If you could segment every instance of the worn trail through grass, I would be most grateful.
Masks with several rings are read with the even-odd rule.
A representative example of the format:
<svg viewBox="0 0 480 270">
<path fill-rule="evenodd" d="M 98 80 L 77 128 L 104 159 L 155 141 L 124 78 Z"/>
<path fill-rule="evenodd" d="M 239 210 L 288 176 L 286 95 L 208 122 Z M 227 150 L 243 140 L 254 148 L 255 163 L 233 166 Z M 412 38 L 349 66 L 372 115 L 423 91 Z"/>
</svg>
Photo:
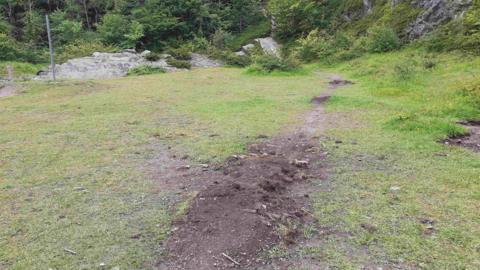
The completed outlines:
<svg viewBox="0 0 480 270">
<path fill-rule="evenodd" d="M 228 156 L 248 151 L 247 146 L 304 121 L 303 116 L 311 108 L 310 99 L 325 90 L 326 77 L 315 73 L 287 76 L 251 76 L 238 69 L 221 68 L 94 82 L 62 82 L 54 84 L 24 84 L 16 96 L 0 98 L 0 269 L 94 269 L 100 267 L 127 269 L 151 269 L 166 258 L 164 245 L 174 229 L 171 225 L 174 219 L 185 214 L 194 191 L 203 188 L 201 176 L 187 177 L 185 183 L 162 186 L 158 173 L 165 171 L 164 166 L 175 168 L 190 164 L 190 171 L 202 172 L 205 164 L 212 170 L 219 167 Z M 327 165 L 328 181 L 314 181 L 314 194 L 310 196 L 315 224 L 301 228 L 302 241 L 294 246 L 276 244 L 260 254 L 264 261 L 288 262 L 307 269 L 322 267 L 342 269 L 359 269 L 377 266 L 401 269 L 480 269 L 480 214 L 480 159 L 477 151 L 443 143 L 448 137 L 465 134 L 466 130 L 459 122 L 480 120 L 477 93 L 468 90 L 480 71 L 480 59 L 451 55 L 428 55 L 418 51 L 407 50 L 389 54 L 371 55 L 333 66 L 310 66 L 310 70 L 325 70 L 340 74 L 356 83 L 335 93 L 326 105 L 324 122 L 325 132 L 313 139 L 327 155 L 322 162 Z M 190 195 L 184 201 L 180 195 L 185 192 Z M 276 231 L 281 233 L 285 228 L 280 226 Z"/>
</svg>

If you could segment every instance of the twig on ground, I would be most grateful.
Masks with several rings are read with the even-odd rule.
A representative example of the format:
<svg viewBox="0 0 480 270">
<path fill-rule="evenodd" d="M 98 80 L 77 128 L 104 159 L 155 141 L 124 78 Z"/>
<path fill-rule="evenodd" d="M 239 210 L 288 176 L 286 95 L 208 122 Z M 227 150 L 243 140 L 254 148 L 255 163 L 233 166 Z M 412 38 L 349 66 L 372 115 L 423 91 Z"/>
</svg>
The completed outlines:
<svg viewBox="0 0 480 270">
<path fill-rule="evenodd" d="M 77 255 L 77 252 L 74 251 L 67 248 L 64 248 L 64 251 L 73 255 Z"/>
<path fill-rule="evenodd" d="M 240 266 L 240 263 L 235 260 L 231 257 L 224 253 L 222 253 L 222 257 L 223 256 L 235 264 L 239 266 Z"/>
</svg>

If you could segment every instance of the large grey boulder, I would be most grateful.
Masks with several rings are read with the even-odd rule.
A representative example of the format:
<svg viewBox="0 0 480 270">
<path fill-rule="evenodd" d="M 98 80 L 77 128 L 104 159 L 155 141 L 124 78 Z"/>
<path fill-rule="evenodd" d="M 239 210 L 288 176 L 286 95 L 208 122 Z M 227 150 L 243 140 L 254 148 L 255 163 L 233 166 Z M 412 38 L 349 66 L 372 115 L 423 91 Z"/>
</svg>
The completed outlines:
<svg viewBox="0 0 480 270">
<path fill-rule="evenodd" d="M 56 66 L 56 74 L 59 79 L 78 79 L 82 80 L 91 79 L 101 79 L 121 77 L 127 75 L 128 71 L 139 66 L 147 66 L 163 68 L 168 72 L 178 71 L 179 69 L 169 65 L 166 60 L 170 55 L 161 55 L 161 59 L 157 61 L 149 61 L 144 58 L 150 52 L 137 53 L 132 49 L 116 53 L 105 53 L 95 52 L 91 56 L 73 59 L 69 60 L 65 63 Z M 198 54 L 192 54 L 192 59 L 191 61 L 192 67 L 217 67 L 222 65 L 222 63 L 208 58 L 208 57 Z M 47 79 L 51 78 L 51 70 L 40 74 L 36 79 Z"/>
<path fill-rule="evenodd" d="M 416 20 L 407 27 L 406 32 L 409 39 L 416 39 L 430 32 L 440 25 L 455 18 L 463 16 L 463 13 L 472 5 L 472 0 L 418 0 L 420 1 L 412 3 L 417 7 L 423 10 L 416 19 Z"/>
<path fill-rule="evenodd" d="M 273 54 L 277 56 L 280 56 L 280 45 L 271 37 L 268 37 L 264 38 L 258 38 L 254 40 L 259 43 L 260 46 L 264 52 L 269 54 Z"/>
<path fill-rule="evenodd" d="M 195 53 L 192 53 L 190 62 L 192 67 L 195 68 L 206 68 L 219 67 L 223 66 L 223 63 L 220 61 L 212 59 L 204 55 Z"/>
</svg>

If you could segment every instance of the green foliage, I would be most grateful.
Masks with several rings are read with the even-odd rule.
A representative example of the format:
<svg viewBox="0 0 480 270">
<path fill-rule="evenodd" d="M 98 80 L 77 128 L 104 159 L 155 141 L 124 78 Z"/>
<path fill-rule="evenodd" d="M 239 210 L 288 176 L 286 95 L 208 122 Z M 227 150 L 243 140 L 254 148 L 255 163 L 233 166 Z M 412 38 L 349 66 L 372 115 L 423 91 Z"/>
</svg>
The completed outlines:
<svg viewBox="0 0 480 270">
<path fill-rule="evenodd" d="M 251 57 L 247 55 L 243 56 L 240 56 L 230 52 L 228 52 L 223 55 L 222 60 L 224 60 L 227 65 L 241 67 L 246 67 L 252 64 L 252 59 Z"/>
<path fill-rule="evenodd" d="M 167 59 L 167 63 L 172 66 L 176 68 L 183 69 L 189 69 L 191 68 L 191 64 L 190 62 L 186 60 L 181 60 L 172 58 L 168 58 L 170 59 Z"/>
<path fill-rule="evenodd" d="M 366 41 L 365 38 L 359 38 L 355 39 L 352 35 L 345 33 L 339 32 L 335 35 L 332 36 L 314 29 L 304 38 L 299 39 L 296 46 L 294 48 L 294 54 L 300 59 L 305 62 L 310 62 L 314 60 L 320 60 L 327 63 L 334 62 L 338 60 L 349 60 L 359 56 L 365 52 Z"/>
<path fill-rule="evenodd" d="M 434 57 L 430 56 L 425 56 L 422 62 L 424 69 L 430 70 L 431 69 L 435 68 L 438 64 L 438 62 Z"/>
<path fill-rule="evenodd" d="M 392 28 L 384 26 L 374 26 L 368 30 L 368 38 L 369 36 L 368 49 L 369 51 L 375 53 L 380 53 L 395 50 L 400 48 L 401 44 L 400 40 L 395 32 Z"/>
<path fill-rule="evenodd" d="M 45 27 L 44 18 L 39 12 L 35 10 L 31 10 L 26 13 L 23 19 L 24 29 L 23 40 L 31 45 L 34 45 L 42 42 L 42 37 L 46 31 L 45 32 Z"/>
<path fill-rule="evenodd" d="M 110 13 L 103 16 L 102 23 L 98 25 L 98 32 L 101 38 L 104 43 L 112 45 L 116 44 L 123 48 L 134 48 L 137 42 L 143 37 L 144 33 L 144 28 L 142 24 L 137 21 L 129 22 L 128 18 L 120 14 Z"/>
<path fill-rule="evenodd" d="M 208 40 L 204 37 L 195 37 L 191 43 L 191 49 L 194 51 L 198 51 L 203 52 L 208 50 L 210 44 L 209 44 Z"/>
<path fill-rule="evenodd" d="M 253 56 L 253 63 L 248 69 L 249 72 L 258 73 L 270 73 L 274 71 L 284 71 L 288 72 L 297 70 L 300 66 L 300 62 L 295 58 L 293 56 L 285 58 L 282 58 L 272 54 L 264 54 L 260 55 Z"/>
<path fill-rule="evenodd" d="M 232 41 L 232 35 L 229 33 L 221 29 L 219 29 L 213 34 L 212 39 L 212 45 L 218 49 L 225 49 L 228 42 L 229 43 L 231 39 Z"/>
<path fill-rule="evenodd" d="M 188 46 L 182 46 L 182 47 L 170 49 L 169 52 L 170 55 L 176 59 L 181 60 L 190 60 L 192 51 L 191 50 Z"/>
<path fill-rule="evenodd" d="M 99 41 L 77 40 L 73 42 L 64 46 L 58 55 L 58 59 L 60 62 L 64 62 L 70 59 L 92 55 L 95 52 L 115 52 L 119 50 L 118 48 L 110 45 L 105 45 Z"/>
<path fill-rule="evenodd" d="M 268 2 L 269 10 L 276 20 L 275 35 L 282 40 L 287 40 L 300 37 L 303 33 L 307 33 L 314 29 L 321 28 L 319 29 L 325 28 L 328 24 L 328 14 L 326 11 L 327 1 L 303 0 L 272 0 Z"/>
<path fill-rule="evenodd" d="M 7 35 L 11 32 L 12 28 L 12 27 L 5 19 L 0 17 L 0 34 L 4 34 Z"/>
<path fill-rule="evenodd" d="M 400 80 L 408 80 L 412 78 L 415 74 L 416 70 L 416 64 L 413 60 L 409 59 L 406 59 L 406 60 L 396 63 L 393 70 L 396 78 Z"/>
<path fill-rule="evenodd" d="M 240 49 L 242 46 L 252 42 L 256 38 L 260 37 L 269 36 L 271 29 L 271 25 L 269 20 L 265 18 L 259 22 L 248 27 L 242 32 L 235 35 L 227 42 L 227 47 L 230 49 L 235 51 Z"/>
<path fill-rule="evenodd" d="M 42 52 L 23 44 L 17 42 L 5 34 L 0 33 L 0 61 L 23 61 L 35 63 L 41 62 L 43 60 L 43 56 Z"/>
<path fill-rule="evenodd" d="M 143 65 L 131 69 L 128 71 L 127 76 L 135 76 L 148 75 L 153 74 L 166 73 L 166 70 L 163 68 L 159 67 L 155 67 L 148 65 Z"/>
<path fill-rule="evenodd" d="M 4 34 L 0 34 L 0 60 L 5 61 L 11 60 L 15 60 L 20 57 L 20 59 L 23 53 L 16 42 Z"/>
<path fill-rule="evenodd" d="M 151 52 L 149 53 L 145 56 L 145 59 L 148 61 L 150 61 L 154 62 L 160 60 L 161 56 L 158 54 L 154 52 Z"/>
<path fill-rule="evenodd" d="M 58 45 L 63 45 L 72 42 L 81 38 L 84 32 L 82 23 L 78 21 L 71 20 L 67 18 L 67 12 L 58 10 L 52 13 L 50 17 L 52 30 L 52 34 L 54 38 L 54 42 Z"/>
<path fill-rule="evenodd" d="M 367 52 L 385 52 L 400 48 L 400 41 L 391 28 L 381 26 L 370 28 L 366 36 L 355 36 L 346 32 L 338 32 L 332 35 L 317 29 L 310 32 L 306 37 L 298 39 L 293 49 L 293 53 L 301 60 L 305 62 L 310 62 L 315 60 L 319 60 L 325 63 L 330 63 L 349 60 L 359 57 Z"/>
<path fill-rule="evenodd" d="M 0 77 L 6 78 L 8 74 L 7 73 L 7 66 L 11 66 L 13 69 L 13 77 L 17 79 L 30 78 L 38 73 L 37 72 L 43 68 L 45 66 L 42 64 L 34 64 L 22 62 L 8 61 L 4 61 L 0 62 Z"/>
</svg>

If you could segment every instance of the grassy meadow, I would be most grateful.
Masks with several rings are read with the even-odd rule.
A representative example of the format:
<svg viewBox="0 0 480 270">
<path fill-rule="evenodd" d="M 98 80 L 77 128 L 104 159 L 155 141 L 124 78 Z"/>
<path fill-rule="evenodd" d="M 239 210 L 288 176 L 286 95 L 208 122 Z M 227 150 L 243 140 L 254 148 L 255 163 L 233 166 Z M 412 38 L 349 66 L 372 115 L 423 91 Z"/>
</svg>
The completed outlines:
<svg viewBox="0 0 480 270">
<path fill-rule="evenodd" d="M 160 144 L 173 146 L 172 151 L 190 155 L 194 162 L 220 162 L 229 155 L 243 151 L 247 143 L 254 141 L 259 134 L 272 135 L 285 126 L 296 122 L 300 114 L 310 108 L 309 99 L 324 90 L 326 78 L 318 75 L 281 77 L 249 76 L 239 69 L 219 68 L 92 82 L 25 83 L 19 95 L 0 99 L 0 213 L 0 269 L 98 269 L 102 263 L 109 269 L 117 266 L 121 269 L 150 269 L 161 252 L 161 243 L 168 235 L 171 218 L 171 196 L 152 180 L 146 164 L 160 151 L 164 151 Z"/>
<path fill-rule="evenodd" d="M 0 99 L 0 269 L 99 269 L 102 263 L 108 269 L 151 269 L 162 252 L 161 243 L 168 237 L 172 215 L 172 197 L 156 183 L 148 173 L 148 164 L 165 145 L 171 146 L 173 152 L 190 155 L 192 162 L 221 162 L 229 155 L 240 152 L 260 134 L 273 135 L 285 127 L 302 121 L 300 116 L 310 108 L 309 99 L 325 90 L 325 71 L 339 74 L 354 81 L 354 85 L 338 89 L 327 105 L 328 121 L 320 143 L 328 153 L 329 181 L 316 183 L 325 190 L 314 195 L 315 213 L 321 227 L 336 232 L 322 236 L 316 245 L 299 246 L 296 255 L 317 260 L 334 269 L 356 269 L 371 265 L 393 265 L 403 269 L 479 269 L 480 241 L 480 155 L 469 150 L 437 143 L 449 136 L 466 132 L 456 121 L 480 118 L 480 106 L 462 91 L 464 84 L 475 79 L 480 69 L 480 58 L 466 58 L 460 55 L 430 55 L 406 49 L 400 52 L 371 55 L 333 66 L 311 65 L 302 74 L 267 76 L 249 74 L 241 69 L 228 68 L 208 69 L 89 82 L 25 83 L 19 95 Z M 311 237 L 315 232 L 304 232 Z"/>
<path fill-rule="evenodd" d="M 430 55 L 408 50 L 400 52 L 369 56 L 327 68 L 333 72 L 339 73 L 354 81 L 354 85 L 337 92 L 328 105 L 328 112 L 338 120 L 327 130 L 327 140 L 323 142 L 329 154 L 330 174 L 329 192 L 320 192 L 315 198 L 316 206 L 315 213 L 321 225 L 347 234 L 335 234 L 328 236 L 317 248 L 309 248 L 302 251 L 341 269 L 357 269 L 365 265 L 394 265 L 402 269 L 480 269 L 480 155 L 469 150 L 438 143 L 449 136 L 466 132 L 456 121 L 480 119 L 480 106 L 462 92 L 463 85 L 475 79 L 480 70 L 480 58 L 467 58 L 461 55 Z"/>
</svg>

